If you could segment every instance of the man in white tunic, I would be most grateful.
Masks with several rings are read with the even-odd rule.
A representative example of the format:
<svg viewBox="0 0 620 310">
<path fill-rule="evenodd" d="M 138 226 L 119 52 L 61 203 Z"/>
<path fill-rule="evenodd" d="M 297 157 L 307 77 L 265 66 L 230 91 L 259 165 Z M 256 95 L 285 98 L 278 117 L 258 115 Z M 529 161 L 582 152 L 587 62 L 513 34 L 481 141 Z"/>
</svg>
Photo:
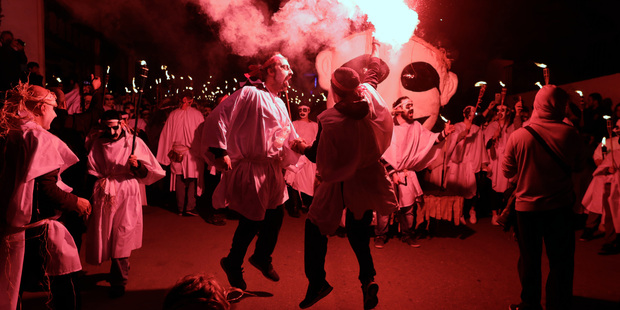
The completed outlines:
<svg viewBox="0 0 620 310">
<path fill-rule="evenodd" d="M 501 165 L 503 161 L 506 142 L 514 130 L 514 126 L 510 122 L 509 114 L 511 110 L 505 105 L 501 104 L 496 106 L 497 112 L 496 117 L 498 119 L 490 123 L 484 131 L 485 143 L 489 158 L 489 173 L 488 177 L 491 179 L 493 192 L 492 203 L 492 225 L 498 225 L 497 220 L 498 214 L 506 205 L 506 198 L 503 193 L 509 188 L 509 182 L 502 172 Z"/>
<path fill-rule="evenodd" d="M 74 281 L 74 273 L 82 269 L 77 248 L 67 229 L 58 220 L 59 214 L 50 213 L 48 209 L 75 211 L 82 215 L 89 215 L 91 207 L 89 201 L 66 192 L 71 189 L 59 180 L 60 173 L 79 160 L 60 139 L 47 131 L 56 115 L 54 109 L 57 105 L 55 95 L 42 87 L 23 84 L 12 90 L 0 113 L 0 168 L 0 221 L 0 236 L 2 244 L 0 248 L 0 309 L 12 310 L 20 308 L 18 300 L 22 271 L 26 272 L 34 270 L 23 270 L 26 245 L 26 231 L 45 235 L 43 243 L 47 252 L 45 256 L 46 266 L 32 266 L 42 268 L 49 279 L 50 290 L 53 297 L 51 304 L 57 309 L 79 309 L 79 289 Z"/>
<path fill-rule="evenodd" d="M 179 108 L 171 112 L 162 130 L 159 140 L 157 155 L 157 160 L 163 165 L 170 166 L 170 190 L 176 192 L 176 199 L 178 214 L 181 215 L 196 216 L 195 208 L 196 206 L 196 197 L 202 195 L 202 182 L 203 162 L 197 152 L 191 149 L 192 144 L 196 130 L 204 120 L 204 117 L 200 111 L 192 107 L 193 99 L 193 95 L 189 92 L 183 92 L 181 100 L 181 104 Z"/>
<path fill-rule="evenodd" d="M 300 139 L 293 144 L 294 149 L 303 153 L 311 160 L 316 160 L 321 182 L 317 188 L 305 225 L 304 256 L 305 273 L 309 283 L 305 298 L 299 305 L 302 309 L 311 306 L 329 294 L 333 289 L 326 280 L 325 261 L 327 250 L 327 235 L 334 233 L 338 227 L 344 210 L 346 207 L 346 235 L 359 263 L 359 279 L 362 285 L 364 309 L 373 309 L 378 303 L 378 284 L 374 282 L 375 270 L 369 246 L 370 237 L 369 230 L 374 210 L 383 215 L 388 215 L 396 209 L 396 199 L 384 167 L 380 162 L 381 156 L 389 146 L 392 136 L 393 122 L 388 108 L 376 89 L 381 73 L 376 45 L 374 45 L 362 85 L 358 72 L 348 67 L 339 67 L 332 75 L 330 92 L 336 104 L 319 115 L 319 131 L 317 139 L 310 148 Z"/>
<path fill-rule="evenodd" d="M 605 230 L 605 242 L 599 253 L 601 255 L 607 255 L 620 254 L 620 144 L 617 136 L 605 140 L 605 145 L 599 144 L 593 155 L 593 159 L 598 166 L 594 172 L 592 180 L 583 198 L 582 203 L 588 212 L 596 214 L 603 215 L 603 226 Z"/>
<path fill-rule="evenodd" d="M 449 159 L 446 172 L 446 187 L 450 192 L 465 198 L 465 208 L 469 207 L 470 222 L 474 224 L 477 220 L 475 208 L 475 203 L 473 199 L 476 195 L 477 190 L 476 175 L 481 169 L 489 163 L 489 158 L 484 146 L 484 136 L 480 127 L 472 123 L 475 116 L 475 107 L 471 106 L 467 106 L 463 111 L 464 121 L 455 124 L 455 132 L 448 141 Z M 464 209 L 464 213 L 468 212 Z"/>
<path fill-rule="evenodd" d="M 108 259 L 112 260 L 109 279 L 111 285 L 110 296 L 114 298 L 122 296 L 128 279 L 129 265 L 129 257 L 132 250 L 140 248 L 142 244 L 143 221 L 142 214 L 142 203 L 140 195 L 140 183 L 148 185 L 164 177 L 165 173 L 144 142 L 139 138 L 132 135 L 121 126 L 121 116 L 119 112 L 111 110 L 104 112 L 101 121 L 103 129 L 102 135 L 95 139 L 88 157 L 88 173 L 98 178 L 93 191 L 93 213 L 89 220 L 87 234 L 86 261 L 91 264 L 100 264 Z"/>
<path fill-rule="evenodd" d="M 221 180 L 213 195 L 213 204 L 215 208 L 222 208 L 226 206 L 240 214 L 239 223 L 233 237 L 231 249 L 227 257 L 222 258 L 220 263 L 227 275 L 230 285 L 245 290 L 247 286 L 243 278 L 242 267 L 247 248 L 257 234 L 255 253 L 248 259 L 250 263 L 261 271 L 265 277 L 273 281 L 279 281 L 279 276 L 272 266 L 272 254 L 275 248 L 283 217 L 283 204 L 287 199 L 286 188 L 282 169 L 298 161 L 299 155 L 290 149 L 289 143 L 298 137 L 292 125 L 284 102 L 278 97 L 279 93 L 285 90 L 293 73 L 286 58 L 280 54 L 276 54 L 246 76 L 259 77 L 265 82 L 254 85 L 247 84 L 227 98 L 207 117 L 204 129 L 207 134 L 203 134 L 203 148 L 208 148 L 204 154 L 209 163 L 223 171 Z"/>
<path fill-rule="evenodd" d="M 300 199 L 303 207 L 308 208 L 311 204 L 314 193 L 314 184 L 316 172 L 316 164 L 312 162 L 305 156 L 301 156 L 299 160 L 294 166 L 290 166 L 285 175 L 286 182 L 293 188 L 292 192 L 298 197 L 292 197 L 287 204 L 291 203 L 291 209 L 287 209 L 291 214 L 299 216 L 299 210 L 297 204 Z M 311 111 L 311 107 L 306 103 L 301 103 L 298 108 L 299 114 L 299 119 L 292 122 L 298 135 L 309 144 L 313 143 L 318 132 L 318 124 L 309 119 L 309 115 Z"/>
<path fill-rule="evenodd" d="M 420 247 L 412 234 L 412 230 L 423 223 L 424 217 L 422 196 L 423 192 L 418 180 L 416 172 L 428 167 L 437 156 L 437 150 L 433 146 L 443 141 L 455 128 L 447 122 L 445 129 L 440 133 L 434 133 L 423 127 L 421 123 L 413 119 L 414 114 L 413 103 L 409 97 L 401 97 L 393 105 L 394 120 L 395 124 L 391 144 L 382 157 L 385 162 L 387 171 L 395 187 L 397 186 L 397 195 L 400 209 L 395 213 L 400 224 L 402 237 L 402 241 L 413 247 Z M 389 215 L 377 214 L 377 224 L 375 228 L 375 247 L 382 248 L 387 238 Z M 414 217 L 417 221 L 414 228 Z"/>
</svg>

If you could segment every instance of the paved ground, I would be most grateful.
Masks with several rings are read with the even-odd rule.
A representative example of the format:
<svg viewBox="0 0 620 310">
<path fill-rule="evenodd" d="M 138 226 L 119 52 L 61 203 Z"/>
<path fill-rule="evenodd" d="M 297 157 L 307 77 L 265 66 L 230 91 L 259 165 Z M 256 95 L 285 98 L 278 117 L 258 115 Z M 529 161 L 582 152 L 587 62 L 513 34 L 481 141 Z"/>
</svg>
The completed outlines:
<svg viewBox="0 0 620 310">
<path fill-rule="evenodd" d="M 377 274 L 376 281 L 380 285 L 378 309 L 507 309 L 508 305 L 518 301 L 519 285 L 516 264 L 518 256 L 517 246 L 510 235 L 491 225 L 487 217 L 477 224 L 455 229 L 452 224 L 442 222 L 438 227 L 438 237 L 421 241 L 422 247 L 414 249 L 392 238 L 383 249 L 372 248 Z M 226 226 L 216 227 L 199 218 L 180 217 L 169 211 L 156 207 L 148 207 L 143 210 L 145 225 L 143 247 L 132 254 L 130 278 L 126 296 L 112 301 L 107 296 L 107 283 L 102 279 L 109 268 L 109 262 L 99 266 L 85 265 L 83 301 L 84 309 L 160 309 L 167 290 L 182 276 L 200 272 L 214 275 L 223 285 L 228 285 L 225 274 L 219 267 L 219 259 L 227 254 L 237 222 L 230 219 Z M 260 296 L 245 298 L 235 305 L 235 309 L 298 309 L 298 303 L 304 298 L 307 282 L 303 273 L 303 225 L 305 218 L 285 217 L 278 245 L 274 254 L 274 265 L 281 277 L 281 282 L 272 282 L 264 278 L 261 273 L 246 262 L 244 274 L 249 290 Z M 596 254 L 602 243 L 601 238 L 588 242 L 578 242 L 576 250 L 576 269 L 574 285 L 575 309 L 620 309 L 620 255 L 600 256 Z M 362 309 L 362 295 L 357 276 L 357 264 L 353 253 L 345 238 L 330 237 L 326 265 L 327 279 L 334 288 L 332 293 L 315 305 L 312 309 Z M 24 298 L 24 309 L 45 309 L 43 293 L 25 293 Z"/>
</svg>

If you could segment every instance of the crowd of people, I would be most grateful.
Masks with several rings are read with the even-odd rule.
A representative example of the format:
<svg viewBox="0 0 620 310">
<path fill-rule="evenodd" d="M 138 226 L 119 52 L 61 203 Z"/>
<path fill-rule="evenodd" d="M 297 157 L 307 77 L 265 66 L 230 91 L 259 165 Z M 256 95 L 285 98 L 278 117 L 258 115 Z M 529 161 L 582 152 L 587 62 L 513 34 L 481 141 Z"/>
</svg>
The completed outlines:
<svg viewBox="0 0 620 310">
<path fill-rule="evenodd" d="M 281 279 L 271 261 L 286 210 L 293 218 L 305 213 L 304 265 L 309 287 L 299 308 L 310 307 L 332 292 L 324 270 L 329 235 L 345 234 L 358 260 L 364 309 L 372 309 L 380 302 L 369 240 L 374 237 L 374 247 L 381 249 L 391 237 L 398 237 L 413 248 L 421 247 L 417 240 L 434 234 L 428 196 L 457 197 L 456 223 L 465 225 L 489 217 L 493 225 L 504 225 L 511 212 L 520 252 L 521 303 L 512 309 L 541 309 L 540 265 L 543 238 L 552 268 L 546 309 L 566 309 L 572 295 L 575 213 L 588 213 L 580 240 L 587 241 L 601 234 L 598 228 L 603 228 L 606 241 L 599 254 L 620 254 L 620 146 L 617 135 L 620 124 L 620 103 L 614 107 L 595 92 L 579 103 L 571 103 L 566 92 L 550 84 L 541 88 L 531 110 L 520 100 L 513 105 L 496 98 L 481 113 L 473 106 L 465 106 L 460 123 L 445 122 L 440 132 L 429 131 L 414 116 L 412 98 L 404 97 L 387 104 L 376 89 L 383 79 L 375 44 L 364 75 L 344 66 L 332 72 L 330 93 L 336 104 L 322 112 L 307 104 L 298 105 L 296 119 L 280 96 L 294 74 L 287 58 L 276 52 L 260 65 L 252 67 L 245 86 L 213 103 L 197 101 L 189 91 L 153 104 L 130 95 L 115 95 L 106 90 L 100 78 L 91 76 L 88 83 L 51 81 L 43 88 L 36 62 L 27 65 L 29 79 L 19 82 L 19 73 L 0 81 L 7 93 L 0 115 L 1 170 L 2 192 L 0 232 L 5 246 L 0 254 L 1 289 L 9 294 L 0 300 L 0 309 L 17 309 L 20 294 L 44 282 L 54 297 L 51 305 L 56 309 L 80 309 L 79 273 L 82 236 L 87 263 L 98 264 L 111 259 L 109 297 L 123 297 L 129 276 L 129 256 L 142 245 L 142 207 L 166 199 L 165 188 L 175 193 L 169 209 L 180 216 L 198 216 L 197 208 L 205 209 L 207 223 L 226 225 L 221 208 L 236 214 L 238 221 L 229 253 L 219 261 L 231 287 L 246 291 L 242 268 L 250 242 L 257 236 L 256 246 L 248 261 L 272 282 Z M 180 309 L 184 304 L 203 303 L 214 309 L 228 309 L 227 295 L 213 279 L 203 276 L 184 277 L 166 300 L 166 309 Z M 2 52 L 26 64 L 11 33 L 1 33 Z"/>
</svg>

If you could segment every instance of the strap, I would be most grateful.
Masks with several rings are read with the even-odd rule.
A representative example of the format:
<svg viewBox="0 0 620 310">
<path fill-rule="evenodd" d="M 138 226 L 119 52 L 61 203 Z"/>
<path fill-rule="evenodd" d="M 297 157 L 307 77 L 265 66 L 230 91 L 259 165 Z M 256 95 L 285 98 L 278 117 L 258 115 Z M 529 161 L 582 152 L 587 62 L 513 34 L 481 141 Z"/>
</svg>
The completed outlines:
<svg viewBox="0 0 620 310">
<path fill-rule="evenodd" d="M 560 158 L 549 146 L 535 130 L 529 126 L 525 126 L 524 129 L 531 133 L 534 138 L 538 141 L 545 150 L 554 160 L 562 169 L 563 171 L 569 175 L 571 174 L 572 169 L 563 161 Z"/>
</svg>

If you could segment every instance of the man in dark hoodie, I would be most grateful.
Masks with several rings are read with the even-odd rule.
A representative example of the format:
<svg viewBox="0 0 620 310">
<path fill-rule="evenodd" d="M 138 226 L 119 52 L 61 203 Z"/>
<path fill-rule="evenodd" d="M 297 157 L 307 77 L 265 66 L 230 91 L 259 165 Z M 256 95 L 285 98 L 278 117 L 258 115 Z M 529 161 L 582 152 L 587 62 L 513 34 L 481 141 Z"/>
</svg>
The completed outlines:
<svg viewBox="0 0 620 310">
<path fill-rule="evenodd" d="M 347 237 L 356 255 L 360 267 L 359 278 L 362 285 L 364 309 L 373 309 L 377 304 L 378 285 L 374 281 L 375 271 L 369 245 L 369 227 L 373 217 L 373 210 L 384 215 L 392 213 L 396 208 L 396 202 L 393 190 L 384 168 L 379 159 L 390 144 L 393 126 L 391 116 L 386 104 L 376 89 L 379 80 L 380 66 L 375 43 L 362 85 L 359 74 L 351 68 L 340 67 L 333 73 L 331 81 L 331 93 L 334 97 L 335 106 L 318 115 L 319 127 L 317 138 L 310 148 L 300 138 L 292 144 L 292 149 L 304 154 L 312 161 L 316 162 L 321 182 L 315 191 L 315 196 L 309 210 L 305 228 L 304 252 L 305 272 L 309 284 L 305 298 L 300 304 L 300 308 L 308 308 L 330 293 L 333 289 L 326 280 L 326 273 L 324 267 L 327 248 L 327 235 L 334 233 L 339 225 L 343 209 L 346 208 L 346 223 Z"/>
<path fill-rule="evenodd" d="M 546 288 L 546 309 L 570 309 L 573 284 L 575 239 L 572 222 L 573 207 L 575 197 L 571 174 L 581 169 L 585 159 L 577 130 L 563 122 L 569 97 L 565 91 L 553 85 L 546 85 L 535 96 L 533 113 L 529 125 L 515 131 L 507 141 L 503 166 L 504 177 L 517 179 L 517 185 L 515 191 L 516 201 L 515 206 L 517 217 L 517 234 L 520 253 L 518 268 L 522 288 L 520 305 L 510 305 L 510 309 L 541 309 L 541 261 L 543 240 L 545 245 L 550 268 Z"/>
</svg>

